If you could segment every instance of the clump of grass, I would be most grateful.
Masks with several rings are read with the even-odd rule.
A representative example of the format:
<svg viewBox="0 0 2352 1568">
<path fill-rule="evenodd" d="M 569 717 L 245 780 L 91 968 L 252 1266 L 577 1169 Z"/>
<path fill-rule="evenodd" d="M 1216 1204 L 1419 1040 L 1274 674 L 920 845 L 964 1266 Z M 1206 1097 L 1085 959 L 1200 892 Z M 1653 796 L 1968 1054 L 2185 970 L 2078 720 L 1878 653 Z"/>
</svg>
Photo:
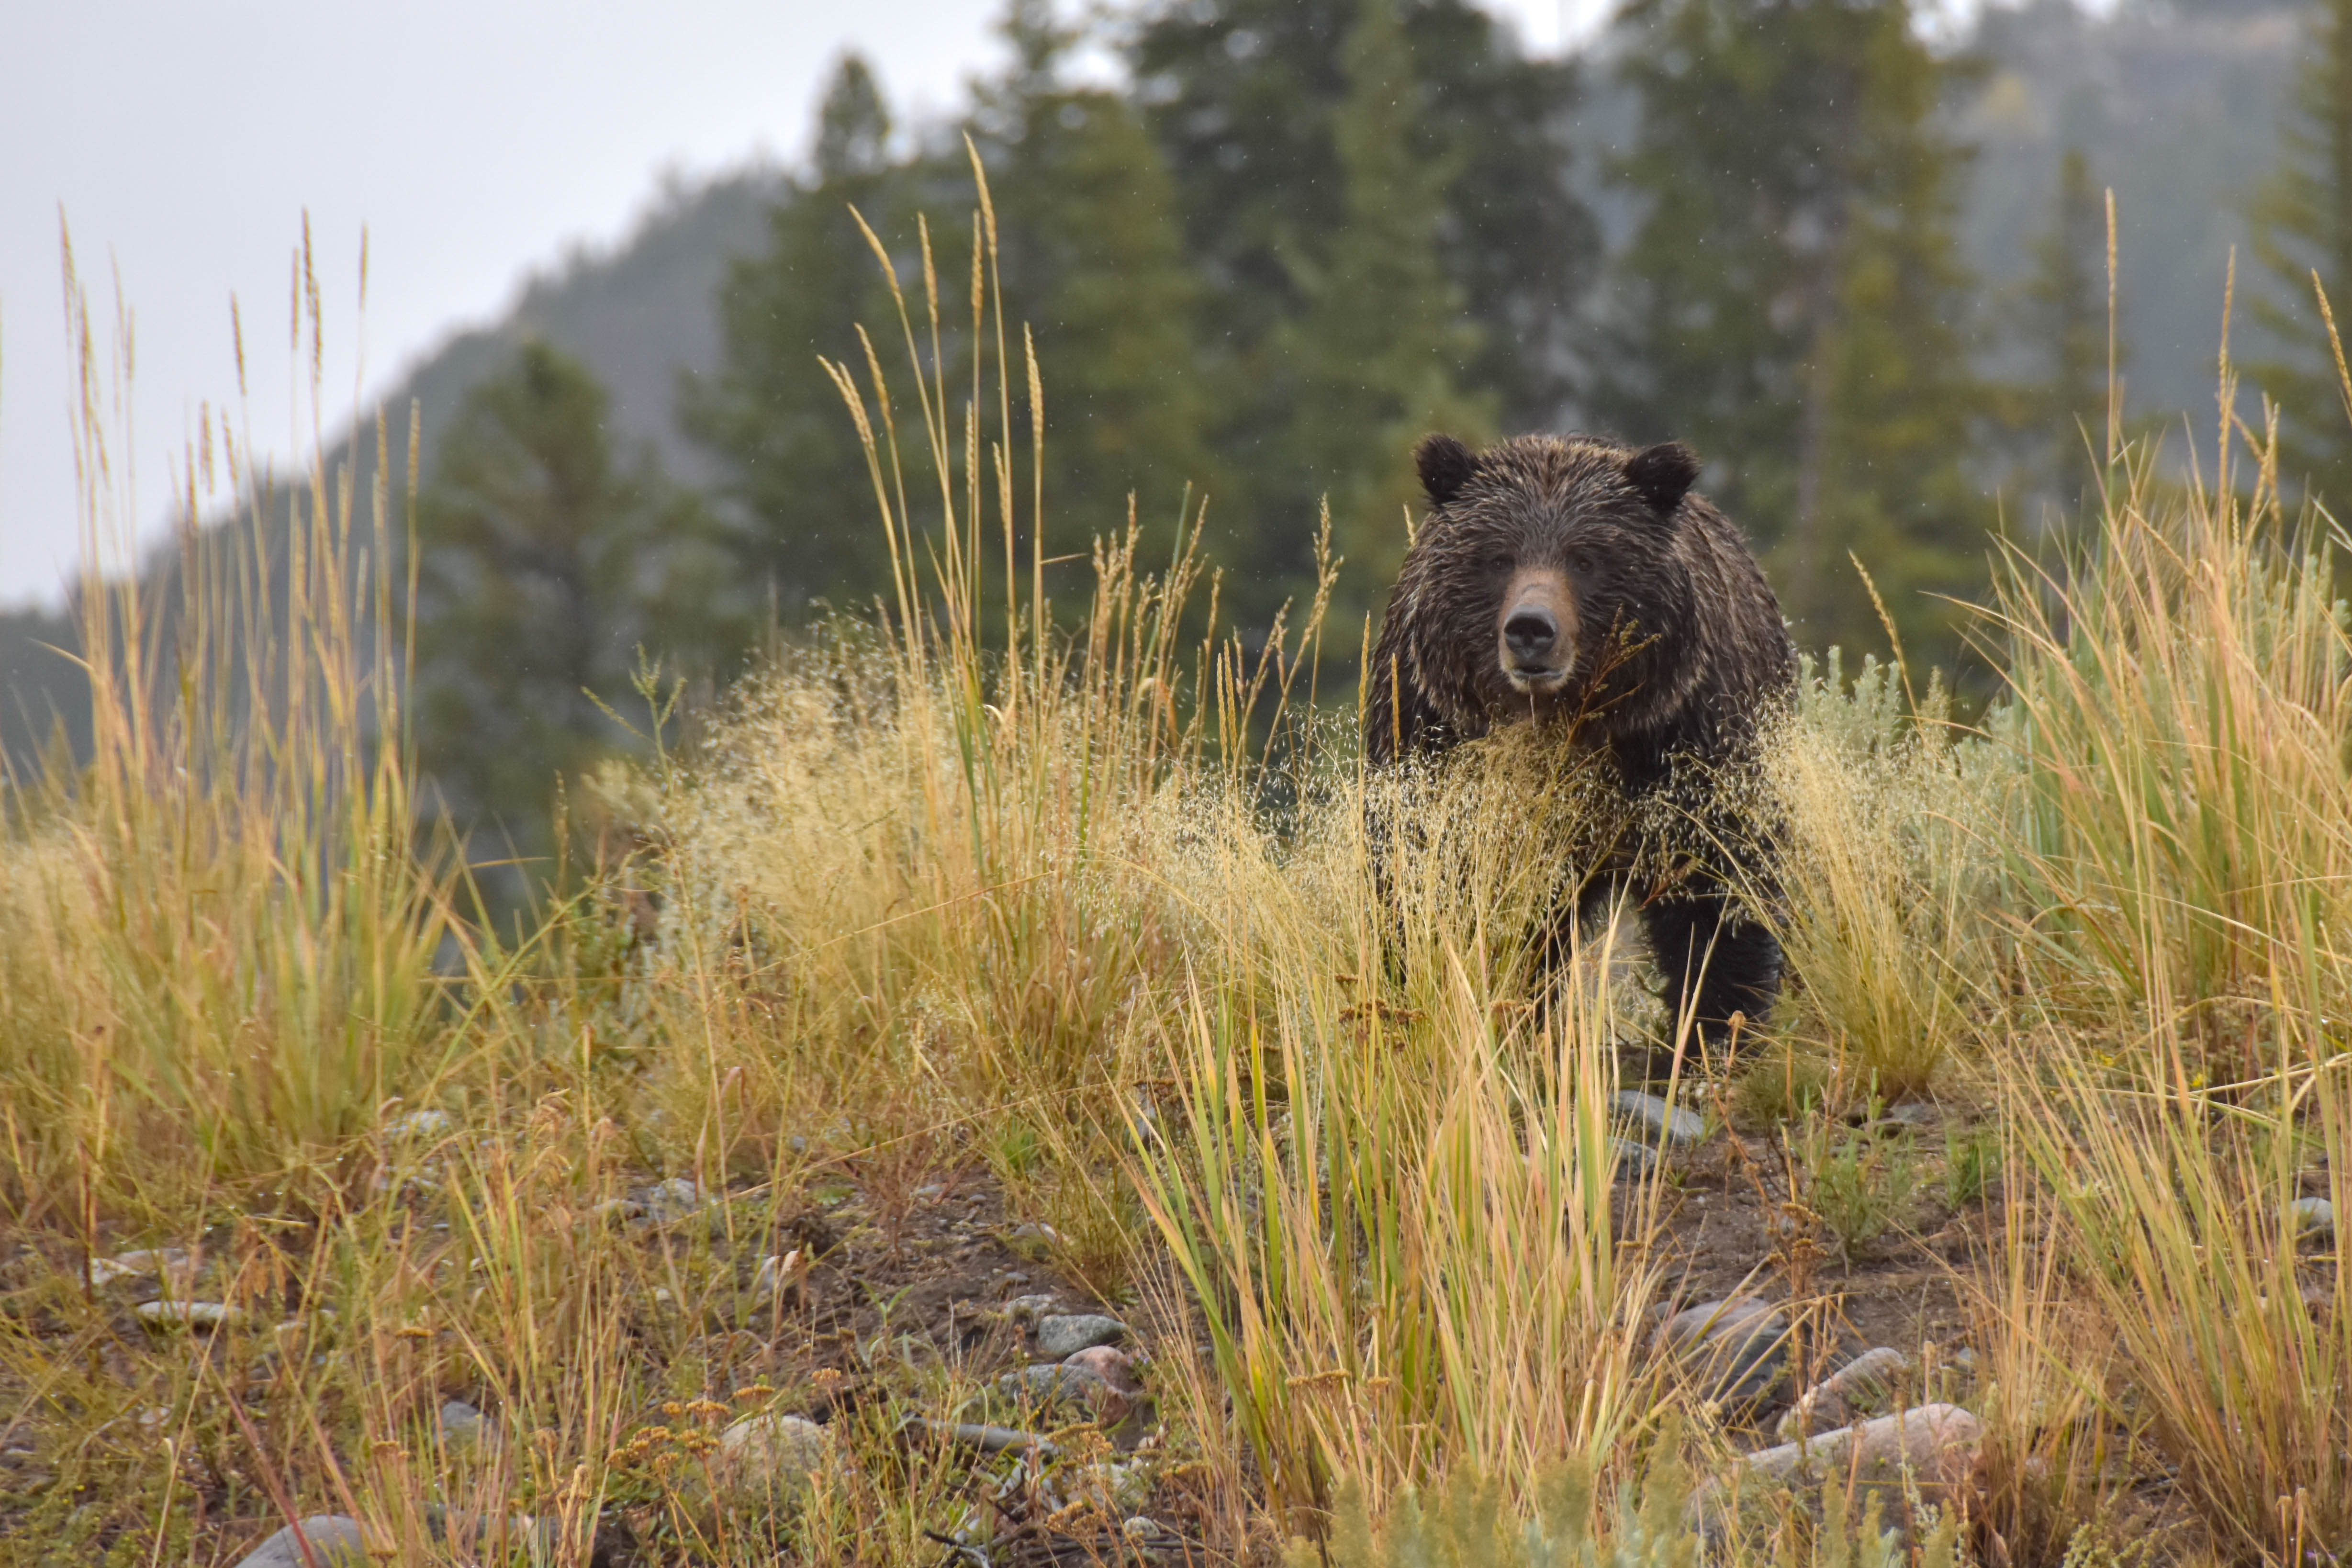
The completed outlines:
<svg viewBox="0 0 2352 1568">
<path fill-rule="evenodd" d="M 1777 897 L 1769 900 L 1788 963 L 1800 981 L 1779 1032 L 1840 1063 L 1844 1080 L 1896 1100 L 1923 1093 L 1966 1035 L 1969 1000 L 1982 984 L 1983 923 L 1992 857 L 1976 837 L 2001 784 L 2000 760 L 1986 748 L 1958 743 L 1938 683 L 1908 712 L 1900 668 L 1869 658 L 1849 683 L 1835 648 L 1823 668 L 1803 659 L 1797 708 L 1765 751 L 1763 795 L 1783 825 Z"/>
<path fill-rule="evenodd" d="M 93 708 L 90 755 L 0 783 L 0 1133 L 8 1210 L 24 1226 L 70 1218 L 86 1230 L 143 1195 L 163 1202 L 210 1183 L 319 1203 L 342 1142 L 369 1127 L 382 1100 L 433 1081 L 446 1032 L 434 955 L 453 934 L 451 862 L 415 844 L 417 809 L 400 706 L 400 589 L 387 579 L 401 529 L 383 483 L 364 498 L 316 465 L 279 489 L 219 415 L 208 407 L 174 499 L 187 521 L 172 585 L 102 572 L 131 558 L 130 437 L 110 416 L 130 374 L 128 343 L 110 365 L 68 251 L 68 304 L 83 358 L 75 431 L 87 482 L 78 641 Z M 200 539 L 195 519 L 226 503 L 239 520 Z M 297 299 L 297 329 L 315 340 L 320 323 Z M 390 446 L 381 423 L 374 432 L 381 476 Z"/>
<path fill-rule="evenodd" d="M 2294 1561 L 2352 1538 L 2352 1325 L 2341 1271 L 2299 1259 L 2287 1206 L 2299 1193 L 2305 1150 L 2351 1148 L 2339 1026 L 2352 974 L 2336 937 L 2352 913 L 2352 791 L 2342 746 L 2352 653 L 2328 551 L 2284 525 L 2272 439 L 2226 419 L 2212 486 L 2165 487 L 2145 453 L 2116 466 L 2097 556 L 2061 581 L 2032 574 L 2013 556 L 2000 593 L 2000 622 L 2012 640 L 2013 716 L 2001 736 L 2025 766 L 2024 819 L 2006 847 L 2022 949 L 2036 984 L 2007 1038 L 2034 1047 L 1996 1058 L 2018 1143 L 2045 1194 L 2057 1253 L 2112 1347 L 2108 1408 L 2160 1454 L 2223 1552 Z M 2325 1178 L 2338 1206 L 2350 1195 L 2340 1158 Z M 2242 439 L 2253 471 L 2232 470 Z M 2234 403 L 2225 356 L 2221 407 Z"/>
<path fill-rule="evenodd" d="M 1279 1006 L 1201 993 L 1179 1046 L 1177 1130 L 1155 1144 L 1137 1177 L 1159 1236 L 1199 1303 L 1238 1434 L 1255 1455 L 1274 1500 L 1289 1509 L 1324 1508 L 1336 1477 L 1354 1477 L 1376 1508 L 1472 1454 L 1521 1496 L 1545 1464 L 1565 1453 L 1601 1468 L 1643 1427 L 1657 1390 L 1637 1352 L 1658 1268 L 1630 1248 L 1612 1199 L 1615 1166 L 1605 1111 L 1611 1080 L 1609 966 L 1597 963 L 1541 1016 L 1518 1012 L 1488 976 L 1457 959 L 1452 992 L 1426 1015 L 1402 1015 L 1352 998 L 1332 973 L 1276 986 Z M 1643 1232 L 1646 1203 L 1627 1224 Z"/>
<path fill-rule="evenodd" d="M 1834 1118 L 1815 1114 L 1797 1128 L 1783 1130 L 1782 1138 L 1791 1145 L 1790 1170 L 1800 1173 L 1800 1191 L 1790 1195 L 1811 1210 L 1837 1240 L 1842 1255 L 1851 1261 L 1858 1250 L 1906 1222 L 1922 1181 L 1918 1162 L 1907 1132 L 1877 1138 L 1869 1128 L 1845 1128 Z"/>
</svg>

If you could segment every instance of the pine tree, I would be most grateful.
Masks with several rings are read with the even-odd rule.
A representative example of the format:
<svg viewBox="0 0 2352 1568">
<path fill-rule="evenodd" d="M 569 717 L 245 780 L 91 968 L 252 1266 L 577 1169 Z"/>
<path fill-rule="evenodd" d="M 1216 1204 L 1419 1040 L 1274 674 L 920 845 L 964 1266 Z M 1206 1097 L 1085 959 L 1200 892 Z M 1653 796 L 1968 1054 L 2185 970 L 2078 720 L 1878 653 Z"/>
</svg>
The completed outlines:
<svg viewBox="0 0 2352 1568">
<path fill-rule="evenodd" d="M 1711 462 L 1706 485 L 1765 546 L 1784 602 L 1805 641 L 1875 642 L 1877 618 L 1847 556 L 1857 553 L 1873 573 L 1914 653 L 1947 651 L 1949 618 L 1927 595 L 1964 590 L 1975 581 L 1981 518 L 1964 460 L 1988 400 L 1969 373 L 1963 332 L 1970 286 L 1955 245 L 1954 183 L 1962 155 L 1937 132 L 1934 119 L 1950 72 L 1916 38 L 1910 0 L 1634 0 L 1622 16 L 1633 39 L 1621 68 L 1641 101 L 1641 129 L 1616 177 L 1646 208 L 1612 285 L 1611 347 L 1594 381 L 1594 402 L 1603 419 L 1637 440 L 1685 437 Z"/>
<path fill-rule="evenodd" d="M 525 853 L 544 853 L 550 843 L 551 807 L 559 784 L 630 740 L 597 703 L 626 709 L 640 648 L 677 668 L 711 670 L 740 645 L 742 628 L 714 616 L 725 574 L 707 518 L 691 496 L 667 487 L 648 458 L 623 467 L 605 436 L 610 397 L 584 366 L 536 342 L 465 398 L 419 500 L 418 661 L 415 696 L 420 755 L 461 825 L 501 836 Z"/>
<path fill-rule="evenodd" d="M 1291 415 L 1286 452 L 1296 514 L 1307 518 L 1318 494 L 1330 501 L 1336 544 L 1353 565 L 1342 614 L 1370 607 L 1371 592 L 1395 575 L 1406 544 L 1405 510 L 1419 501 L 1410 453 L 1419 437 L 1439 427 L 1475 441 L 1491 433 L 1495 399 L 1465 394 L 1459 381 L 1475 353 L 1480 335 L 1439 262 L 1435 225 L 1447 170 L 1412 148 L 1419 91 L 1391 0 L 1363 0 L 1341 56 L 1349 88 L 1331 125 L 1344 200 L 1341 220 L 1316 257 L 1293 259 L 1306 307 L 1275 333 L 1268 388 Z"/>
<path fill-rule="evenodd" d="M 2016 399 L 2030 453 L 2026 475 L 2032 492 L 2063 519 L 2078 517 L 2097 494 L 2097 480 L 2107 454 L 2109 342 L 2105 203 L 2081 149 L 2069 147 L 2063 157 L 2052 225 L 2034 247 L 2034 269 L 2024 289 L 2019 318 L 2025 348 L 2041 374 Z M 2116 344 L 2117 374 L 2125 356 Z"/>
<path fill-rule="evenodd" d="M 711 379 L 680 386 L 680 423 L 720 464 L 735 551 L 746 578 L 772 597 L 785 620 L 798 620 L 816 597 L 844 607 L 861 605 L 888 588 L 887 544 L 877 520 L 870 476 L 840 395 L 819 363 L 821 357 L 863 365 L 856 327 L 866 322 L 894 369 L 895 317 L 877 262 L 852 212 L 853 206 L 882 235 L 894 236 L 913 196 L 911 175 L 890 157 L 891 118 L 867 65 L 853 54 L 839 64 L 820 108 L 812 171 L 791 184 L 770 216 L 768 249 L 733 263 L 719 294 L 721 363 Z"/>
<path fill-rule="evenodd" d="M 998 224 L 1009 359 L 1020 384 L 1023 326 L 1034 331 L 1045 393 L 1046 553 L 1084 555 L 1093 539 L 1124 528 L 1129 494 L 1155 545 L 1171 543 L 1189 484 L 1197 494 L 1221 489 L 1204 439 L 1214 395 L 1198 350 L 1200 284 L 1182 256 L 1172 187 L 1158 150 L 1130 103 L 1114 92 L 1064 82 L 1060 67 L 1078 35 L 1055 25 L 1047 0 L 1013 0 L 1003 26 L 1016 61 L 1003 79 L 980 84 L 971 130 L 988 173 Z M 1024 393 L 1013 414 L 1016 434 L 1030 428 Z"/>
<path fill-rule="evenodd" d="M 1319 423 L 1338 437 L 1349 427 L 1299 404 L 1305 384 L 1336 384 L 1343 366 L 1328 328 L 1374 337 L 1379 318 L 1343 321 L 1339 299 L 1397 288 L 1433 256 L 1435 294 L 1412 304 L 1403 325 L 1450 321 L 1444 356 L 1451 384 L 1490 403 L 1496 424 L 1514 429 L 1554 426 L 1569 399 L 1572 321 L 1565 305 L 1589 285 L 1599 250 L 1597 226 L 1570 186 L 1578 77 L 1572 65 L 1521 58 L 1505 30 L 1466 0 L 1387 0 L 1389 45 L 1364 32 L 1362 0 L 1189 0 L 1152 6 L 1129 51 L 1140 98 L 1178 188 L 1187 257 L 1207 289 L 1202 350 L 1222 389 L 1214 449 L 1239 487 L 1222 510 L 1236 531 L 1234 598 L 1255 614 L 1304 586 L 1316 497 L 1339 465 L 1358 461 L 1296 426 Z M 1401 225 L 1412 230 L 1400 257 L 1350 255 L 1351 237 Z M 1385 105 L 1371 101 L 1359 54 L 1373 46 L 1398 55 L 1378 68 L 1398 83 Z M 1406 456 L 1385 448 L 1365 458 L 1384 487 Z M 1411 187 L 1417 215 L 1375 193 Z M 1391 392 L 1364 395 L 1385 406 L 1404 394 L 1385 369 Z M 1386 345 L 1367 344 L 1367 363 L 1381 360 Z"/>
<path fill-rule="evenodd" d="M 2294 113 L 2285 130 L 2283 163 L 2254 207 L 2256 256 L 2273 280 L 2272 292 L 2255 300 L 2256 318 L 2269 339 L 2273 357 L 2253 367 L 2254 380 L 2282 405 L 2283 479 L 2308 484 L 2340 517 L 2352 508 L 2352 407 L 2347 407 L 2312 284 L 2315 273 L 2336 318 L 2339 335 L 2352 333 L 2352 0 L 2320 0 L 2313 11 Z"/>
</svg>

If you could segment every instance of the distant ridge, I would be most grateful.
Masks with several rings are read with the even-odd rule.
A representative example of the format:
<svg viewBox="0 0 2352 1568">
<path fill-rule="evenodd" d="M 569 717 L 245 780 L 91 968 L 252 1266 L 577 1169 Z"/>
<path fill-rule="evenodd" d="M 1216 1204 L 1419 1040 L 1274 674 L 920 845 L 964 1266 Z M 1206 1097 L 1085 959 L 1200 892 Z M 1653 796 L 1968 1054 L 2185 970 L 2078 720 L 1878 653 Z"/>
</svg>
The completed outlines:
<svg viewBox="0 0 2352 1568">
<path fill-rule="evenodd" d="M 1997 321 L 2053 215 L 2059 160 L 2069 144 L 2084 150 L 2095 181 L 2116 187 L 2121 220 L 2124 331 L 2131 352 L 2127 381 L 2135 411 L 2200 414 L 2210 405 L 2224 272 L 2232 244 L 2246 260 L 2246 199 L 2272 166 L 2303 14 L 2296 8 L 2213 0 L 2168 5 L 2129 0 L 2110 17 L 2088 17 L 2065 0 L 2035 0 L 2022 7 L 1987 10 L 1961 48 L 1984 61 L 1984 77 L 1953 115 L 1961 135 L 1979 147 L 1963 212 L 1963 247 L 1984 283 L 1984 310 Z M 609 247 L 578 251 L 527 283 L 516 306 L 498 323 L 457 333 L 416 364 L 383 401 L 398 446 L 411 399 L 421 406 L 425 464 L 462 397 L 526 338 L 539 337 L 582 362 L 609 388 L 622 445 L 650 444 L 674 477 L 700 485 L 714 478 L 707 458 L 682 437 L 674 419 L 678 379 L 711 369 L 719 353 L 714 299 L 730 260 L 763 248 L 768 208 L 789 190 L 787 173 L 770 165 L 664 187 L 630 234 Z M 0 757 L 22 759 L 47 734 L 55 713 L 78 741 L 87 721 L 77 672 L 40 645 L 71 641 L 69 616 L 33 608 L 0 614 Z M 1596 72 L 1607 71 L 1609 39 L 1593 55 Z M 2241 265 L 2241 289 L 2255 286 L 2252 267 Z M 1591 121 L 1605 141 L 1605 110 Z"/>
</svg>

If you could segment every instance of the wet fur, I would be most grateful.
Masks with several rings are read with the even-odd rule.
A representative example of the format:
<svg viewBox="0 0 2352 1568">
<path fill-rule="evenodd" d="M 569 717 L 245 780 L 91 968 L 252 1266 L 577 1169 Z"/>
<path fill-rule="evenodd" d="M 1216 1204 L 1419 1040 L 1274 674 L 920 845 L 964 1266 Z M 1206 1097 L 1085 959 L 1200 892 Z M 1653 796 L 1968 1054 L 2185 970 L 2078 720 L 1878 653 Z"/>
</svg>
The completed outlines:
<svg viewBox="0 0 2352 1568">
<path fill-rule="evenodd" d="M 1514 722 L 1559 726 L 1570 744 L 1607 749 L 1629 805 L 1664 805 L 1696 822 L 1696 835 L 1738 859 L 1736 868 L 1686 858 L 1677 876 L 1634 889 L 1671 1007 L 1694 1012 L 1703 1036 L 1719 1036 L 1733 1011 L 1760 1022 L 1780 990 L 1779 946 L 1730 894 L 1728 870 L 1764 885 L 1770 831 L 1727 805 L 1717 781 L 1748 760 L 1765 718 L 1794 690 L 1795 658 L 1776 600 L 1737 527 L 1704 498 L 1689 492 L 1697 459 L 1677 444 L 1638 451 L 1595 438 L 1521 437 L 1476 454 L 1440 436 L 1416 454 L 1433 504 L 1401 568 L 1374 650 L 1366 717 L 1366 751 L 1375 767 L 1434 755 Z M 1498 658 L 1496 627 L 1507 586 L 1519 572 L 1559 570 L 1573 595 L 1574 661 L 1560 690 L 1538 697 L 1514 689 Z M 1588 908 L 1624 881 L 1630 865 L 1598 868 L 1578 899 Z"/>
</svg>

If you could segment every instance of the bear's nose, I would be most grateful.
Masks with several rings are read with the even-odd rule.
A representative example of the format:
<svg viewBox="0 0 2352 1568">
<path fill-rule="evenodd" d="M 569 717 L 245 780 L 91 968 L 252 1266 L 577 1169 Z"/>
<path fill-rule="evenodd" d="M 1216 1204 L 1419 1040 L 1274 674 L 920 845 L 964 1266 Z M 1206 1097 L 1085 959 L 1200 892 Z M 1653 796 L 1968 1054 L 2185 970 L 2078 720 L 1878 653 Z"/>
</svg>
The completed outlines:
<svg viewBox="0 0 2352 1568">
<path fill-rule="evenodd" d="M 1514 611 L 1503 626 L 1504 640 L 1515 662 L 1524 666 L 1542 664 L 1551 652 L 1558 638 L 1558 622 L 1549 611 L 1530 606 Z"/>
</svg>

